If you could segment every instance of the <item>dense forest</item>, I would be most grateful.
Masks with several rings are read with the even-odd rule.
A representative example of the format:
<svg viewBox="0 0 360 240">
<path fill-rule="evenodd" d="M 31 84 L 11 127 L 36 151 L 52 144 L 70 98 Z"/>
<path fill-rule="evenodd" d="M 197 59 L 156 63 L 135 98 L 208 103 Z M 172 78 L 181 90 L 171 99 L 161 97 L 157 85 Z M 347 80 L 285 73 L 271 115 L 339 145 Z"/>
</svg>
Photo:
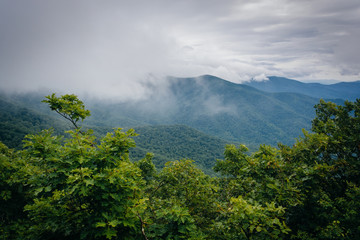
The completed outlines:
<svg viewBox="0 0 360 240">
<path fill-rule="evenodd" d="M 0 143 L 0 235 L 3 239 L 225 239 L 356 239 L 360 234 L 360 99 L 340 105 L 322 100 L 315 106 L 316 115 L 312 122 L 312 132 L 303 131 L 303 135 L 291 146 L 280 144 L 276 148 L 268 145 L 260 145 L 256 151 L 250 153 L 245 145 L 227 145 L 222 156 L 216 162 L 213 169 L 218 175 L 214 176 L 207 175 L 190 159 L 167 162 L 164 168 L 156 168 L 153 162 L 153 153 L 147 153 L 139 160 L 131 159 L 131 149 L 136 149 L 135 139 L 141 139 L 134 129 L 115 129 L 102 137 L 96 137 L 93 130 L 80 127 L 81 122 L 91 114 L 75 94 L 58 97 L 54 93 L 42 101 L 74 126 L 63 134 L 55 133 L 52 128 L 26 135 L 22 149 L 15 149 Z M 171 129 L 164 128 L 164 133 L 171 133 Z M 145 139 L 148 144 L 157 144 Z M 203 147 L 194 142 L 195 147 Z"/>
</svg>

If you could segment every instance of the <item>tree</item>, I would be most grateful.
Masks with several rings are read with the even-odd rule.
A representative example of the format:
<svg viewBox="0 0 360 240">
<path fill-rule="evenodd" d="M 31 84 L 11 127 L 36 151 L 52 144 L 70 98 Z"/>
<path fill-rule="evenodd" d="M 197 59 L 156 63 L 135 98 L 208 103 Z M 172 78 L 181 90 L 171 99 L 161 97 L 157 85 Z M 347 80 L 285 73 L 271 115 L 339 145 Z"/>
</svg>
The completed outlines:
<svg viewBox="0 0 360 240">
<path fill-rule="evenodd" d="M 57 98 L 55 92 L 51 95 L 46 96 L 46 100 L 41 101 L 49 104 L 50 109 L 56 112 L 63 117 L 71 122 L 77 130 L 79 128 L 77 124 L 77 123 L 81 118 L 82 122 L 86 117 L 90 116 L 90 111 L 85 109 L 85 107 L 82 101 L 78 99 L 76 95 L 72 94 L 67 94 Z"/>
<path fill-rule="evenodd" d="M 342 106 L 321 100 L 319 104 L 315 106 L 316 110 L 316 117 L 313 121 L 312 133 L 304 132 L 304 137 L 298 140 L 296 144 L 291 148 L 282 145 L 282 155 L 292 163 L 303 165 L 301 191 L 304 196 L 303 203 L 291 209 L 288 223 L 293 232 L 293 239 L 356 239 L 360 233 L 360 222 L 359 218 L 360 206 L 360 193 L 359 189 L 360 173 L 360 100 L 353 102 L 347 102 Z"/>
<path fill-rule="evenodd" d="M 65 95 L 59 98 L 54 95 L 47 97 L 51 108 L 73 123 L 76 129 L 68 132 L 70 136 L 64 140 L 61 136 L 53 136 L 53 130 L 44 130 L 38 134 L 27 135 L 23 149 L 15 157 L 22 164 L 17 171 L 23 173 L 11 182 L 22 183 L 26 190 L 27 202 L 23 207 L 27 216 L 27 220 L 30 226 L 21 237 L 19 232 L 16 236 L 20 238 L 36 239 L 115 239 L 137 238 L 141 235 L 139 217 L 146 208 L 143 192 L 144 181 L 141 174 L 141 170 L 130 161 L 128 156 L 129 148 L 135 147 L 135 141 L 131 138 L 137 134 L 131 129 L 126 132 L 116 129 L 97 142 L 91 130 L 82 133 L 76 124 L 79 119 L 83 119 L 91 113 L 84 109 L 83 103 L 74 95 Z M 1 159 L 5 160 L 9 154 L 5 148 Z"/>
<path fill-rule="evenodd" d="M 26 215 L 23 211 L 24 206 L 26 205 L 29 199 L 26 193 L 27 187 L 18 179 L 22 179 L 24 173 L 21 167 L 23 163 L 19 157 L 17 152 L 8 148 L 2 143 L 0 141 L 0 239 L 21 239 L 25 236 L 20 233 L 28 227 L 26 220 Z"/>
<path fill-rule="evenodd" d="M 156 177 L 156 180 L 150 187 L 147 195 L 149 199 L 147 215 L 148 228 L 149 236 L 153 239 L 209 239 L 211 231 L 211 227 L 212 219 L 216 219 L 218 208 L 216 204 L 216 196 L 217 186 L 210 177 L 206 175 L 194 165 L 192 160 L 181 160 L 166 163 L 166 165 Z"/>
<path fill-rule="evenodd" d="M 296 185 L 296 174 L 291 166 L 288 165 L 280 155 L 280 151 L 272 147 L 264 145 L 260 146 L 259 150 L 251 155 L 246 154 L 248 150 L 244 145 L 240 145 L 238 148 L 233 145 L 227 145 L 224 155 L 226 159 L 217 161 L 214 170 L 222 174 L 220 197 L 222 201 L 225 205 L 223 207 L 224 219 L 221 224 L 223 230 L 218 239 L 260 239 L 269 238 L 278 239 L 285 238 L 290 230 L 285 223 L 286 216 L 285 208 L 296 205 L 300 203 L 300 195 L 299 190 Z"/>
</svg>

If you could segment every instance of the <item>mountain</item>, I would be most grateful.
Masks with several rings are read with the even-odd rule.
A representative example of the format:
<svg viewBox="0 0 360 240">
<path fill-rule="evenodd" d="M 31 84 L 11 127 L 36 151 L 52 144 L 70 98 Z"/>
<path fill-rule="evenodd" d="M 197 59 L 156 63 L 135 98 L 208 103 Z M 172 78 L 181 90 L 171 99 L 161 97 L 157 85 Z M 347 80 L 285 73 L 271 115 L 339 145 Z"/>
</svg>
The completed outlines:
<svg viewBox="0 0 360 240">
<path fill-rule="evenodd" d="M 318 103 L 319 98 L 352 98 L 358 96 L 358 86 L 360 82 L 335 84 L 331 85 L 313 84 L 307 84 L 284 78 L 272 77 L 266 82 L 253 82 L 246 84 L 236 84 L 214 76 L 206 75 L 193 78 L 181 78 L 169 77 L 162 86 L 149 84 L 149 92 L 145 98 L 138 100 L 116 101 L 111 102 L 97 99 L 82 99 L 92 115 L 82 125 L 86 128 L 91 128 L 95 130 L 95 134 L 99 137 L 117 127 L 128 128 L 134 128 L 139 135 L 135 140 L 138 146 L 130 151 L 131 158 L 135 160 L 143 158 L 148 151 L 154 153 L 154 162 L 157 167 L 162 167 L 165 162 L 185 158 L 193 159 L 206 173 L 213 174 L 211 169 L 216 159 L 223 158 L 224 146 L 229 143 L 244 143 L 252 150 L 256 150 L 259 144 L 268 144 L 275 145 L 279 142 L 286 144 L 293 144 L 303 128 L 310 130 L 312 120 L 315 115 L 314 105 Z M 64 130 L 71 129 L 71 125 L 49 109 L 47 105 L 41 102 L 48 93 L 6 94 L 0 93 L 0 141 L 13 148 L 19 148 L 24 135 L 30 133 L 35 133 L 43 129 L 54 127 L 57 134 L 63 134 Z"/>
<path fill-rule="evenodd" d="M 306 95 L 317 98 L 332 99 L 340 99 L 353 101 L 360 97 L 360 81 L 350 82 L 342 82 L 328 85 L 317 83 L 305 83 L 291 79 L 280 77 L 271 76 L 267 78 L 270 80 L 260 81 L 255 81 L 245 82 L 246 85 L 253 87 L 262 91 L 274 93 L 275 92 L 285 92 L 298 93 Z"/>
<path fill-rule="evenodd" d="M 318 99 L 295 93 L 267 93 L 246 85 L 233 83 L 213 76 L 206 75 L 194 78 L 176 78 L 172 77 L 168 79 L 166 88 L 153 90 L 153 95 L 143 100 L 133 101 L 127 101 L 119 103 L 89 102 L 89 108 L 93 113 L 90 120 L 93 125 L 98 125 L 100 118 L 102 124 L 127 127 L 134 123 L 138 125 L 168 125 L 177 124 L 189 126 L 209 135 L 219 137 L 228 141 L 243 143 L 251 147 L 261 144 L 270 144 L 275 145 L 279 142 L 291 145 L 301 133 L 301 128 L 310 129 L 311 121 L 315 115 L 313 106 L 318 103 Z"/>
<path fill-rule="evenodd" d="M 206 75 L 192 78 L 181 78 L 169 77 L 162 86 L 149 84 L 149 93 L 142 99 L 138 100 L 118 101 L 109 102 L 97 99 L 83 99 L 92 116 L 87 119 L 85 123 L 92 127 L 109 129 L 115 127 L 129 128 L 160 125 L 185 125 L 210 136 L 221 138 L 228 142 L 243 143 L 255 150 L 259 144 L 268 144 L 275 145 L 279 142 L 292 145 L 296 138 L 302 134 L 301 129 L 311 130 L 311 121 L 315 115 L 314 105 L 318 103 L 320 97 L 312 97 L 302 94 L 284 91 L 279 93 L 265 92 L 248 85 L 233 83 L 214 76 Z M 50 92 L 41 96 L 34 94 L 12 96 L 17 101 L 27 107 L 48 115 L 55 117 L 56 113 L 51 112 L 41 100 Z M 289 85 L 310 86 L 296 81 L 270 77 L 270 81 L 276 79 L 284 82 L 284 88 Z M 340 84 L 341 87 L 347 84 Z M 343 91 L 347 90 L 344 86 Z"/>
<path fill-rule="evenodd" d="M 326 97 L 333 98 L 348 95 L 355 95 L 355 91 L 350 91 L 347 83 L 335 84 L 338 88 L 332 92 L 323 90 L 326 85 L 301 83 L 297 81 L 282 78 L 270 77 L 268 88 L 263 91 L 245 84 L 236 84 L 214 76 L 207 75 L 193 78 L 181 78 L 169 77 L 162 86 L 149 84 L 149 92 L 145 98 L 138 100 L 116 101 L 111 102 L 92 98 L 83 99 L 86 106 L 93 114 L 82 124 L 86 128 L 93 128 L 98 138 L 115 127 L 133 128 L 141 135 L 135 138 L 137 147 L 131 151 L 132 158 L 136 160 L 144 157 L 147 152 L 153 152 L 156 165 L 160 168 L 166 161 L 184 158 L 194 159 L 208 174 L 216 158 L 222 158 L 225 144 L 232 143 L 238 144 L 242 143 L 254 150 L 261 144 L 268 144 L 275 145 L 279 142 L 290 145 L 294 143 L 296 138 L 302 134 L 301 129 L 310 130 L 312 120 L 315 115 L 314 105 L 318 103 L 320 97 Z M 47 105 L 40 102 L 48 93 L 7 94 L 1 93 L 0 98 L 0 140 L 10 147 L 19 147 L 24 134 L 37 132 L 41 129 L 54 127 L 58 134 L 72 127 L 68 124 L 55 113 L 50 111 Z M 283 92 L 271 92 L 277 85 L 282 86 Z M 308 93 L 303 89 L 312 90 L 315 97 L 311 97 L 303 93 Z M 298 89 L 301 93 L 290 92 L 289 89 Z M 355 89 L 357 83 L 353 83 L 352 88 Z"/>
</svg>

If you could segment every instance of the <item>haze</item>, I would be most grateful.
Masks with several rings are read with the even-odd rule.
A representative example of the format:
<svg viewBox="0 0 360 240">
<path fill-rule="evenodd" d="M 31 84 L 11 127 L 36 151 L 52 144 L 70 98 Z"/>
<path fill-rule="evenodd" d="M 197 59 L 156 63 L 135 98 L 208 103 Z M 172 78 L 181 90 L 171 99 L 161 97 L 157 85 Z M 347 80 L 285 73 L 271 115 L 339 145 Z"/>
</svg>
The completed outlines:
<svg viewBox="0 0 360 240">
<path fill-rule="evenodd" d="M 78 1 L 0 0 L 0 76 L 1 90 L 12 91 L 30 91 L 40 89 L 45 89 L 75 93 L 86 93 L 109 97 L 139 98 L 148 94 L 149 86 L 162 86 L 165 76 L 188 77 L 210 74 L 235 82 L 240 82 L 252 79 L 262 80 L 271 75 L 281 76 L 309 82 L 352 81 L 360 79 L 360 2 L 356 0 L 320 0 L 232 1 L 197 0 L 169 1 L 163 0 L 113 1 L 77 0 Z"/>
</svg>

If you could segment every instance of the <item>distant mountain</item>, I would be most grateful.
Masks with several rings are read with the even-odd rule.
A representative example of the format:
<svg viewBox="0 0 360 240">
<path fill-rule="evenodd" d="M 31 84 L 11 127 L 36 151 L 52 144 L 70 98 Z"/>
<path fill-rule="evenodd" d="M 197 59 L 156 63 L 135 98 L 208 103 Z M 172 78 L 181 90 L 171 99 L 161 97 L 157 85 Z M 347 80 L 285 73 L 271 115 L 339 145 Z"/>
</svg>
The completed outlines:
<svg viewBox="0 0 360 240">
<path fill-rule="evenodd" d="M 228 141 L 239 142 L 252 146 L 257 146 L 262 143 L 275 145 L 279 142 L 287 144 L 292 144 L 295 138 L 301 135 L 301 128 L 310 129 L 311 121 L 315 114 L 313 106 L 318 103 L 318 99 L 295 93 L 267 93 L 246 85 L 233 83 L 213 76 L 206 75 L 194 78 L 168 78 L 168 88 L 160 90 L 155 89 L 154 94 L 145 100 L 108 104 L 103 102 L 89 103 L 89 108 L 92 112 L 92 124 L 99 124 L 99 118 L 102 124 L 127 127 L 136 122 L 137 125 L 165 125 L 179 124 L 188 126 L 210 135 L 220 137 Z"/>
<path fill-rule="evenodd" d="M 291 79 L 280 77 L 271 76 L 267 78 L 270 80 L 260 81 L 252 81 L 243 83 L 247 85 L 266 92 L 285 92 L 298 93 L 306 95 L 317 98 L 332 99 L 340 99 L 353 101 L 360 97 L 360 81 L 350 82 L 342 82 L 334 84 L 327 85 L 318 83 L 305 83 Z"/>
<path fill-rule="evenodd" d="M 214 76 L 206 75 L 193 78 L 179 78 L 171 77 L 160 87 L 156 85 L 149 85 L 149 93 L 147 98 L 135 101 L 109 102 L 98 100 L 84 99 L 85 104 L 92 114 L 85 122 L 89 126 L 97 128 L 106 128 L 120 127 L 124 128 L 159 125 L 186 125 L 208 135 L 221 138 L 228 142 L 243 143 L 255 150 L 259 144 L 268 144 L 275 145 L 279 142 L 286 144 L 292 144 L 301 133 L 302 128 L 309 130 L 311 126 L 311 121 L 315 115 L 313 106 L 318 103 L 319 99 L 296 93 L 268 93 L 244 84 L 236 84 Z M 11 97 L 28 108 L 54 117 L 58 117 L 46 107 L 48 106 L 40 101 L 45 98 L 36 94 L 21 94 Z"/>
</svg>

